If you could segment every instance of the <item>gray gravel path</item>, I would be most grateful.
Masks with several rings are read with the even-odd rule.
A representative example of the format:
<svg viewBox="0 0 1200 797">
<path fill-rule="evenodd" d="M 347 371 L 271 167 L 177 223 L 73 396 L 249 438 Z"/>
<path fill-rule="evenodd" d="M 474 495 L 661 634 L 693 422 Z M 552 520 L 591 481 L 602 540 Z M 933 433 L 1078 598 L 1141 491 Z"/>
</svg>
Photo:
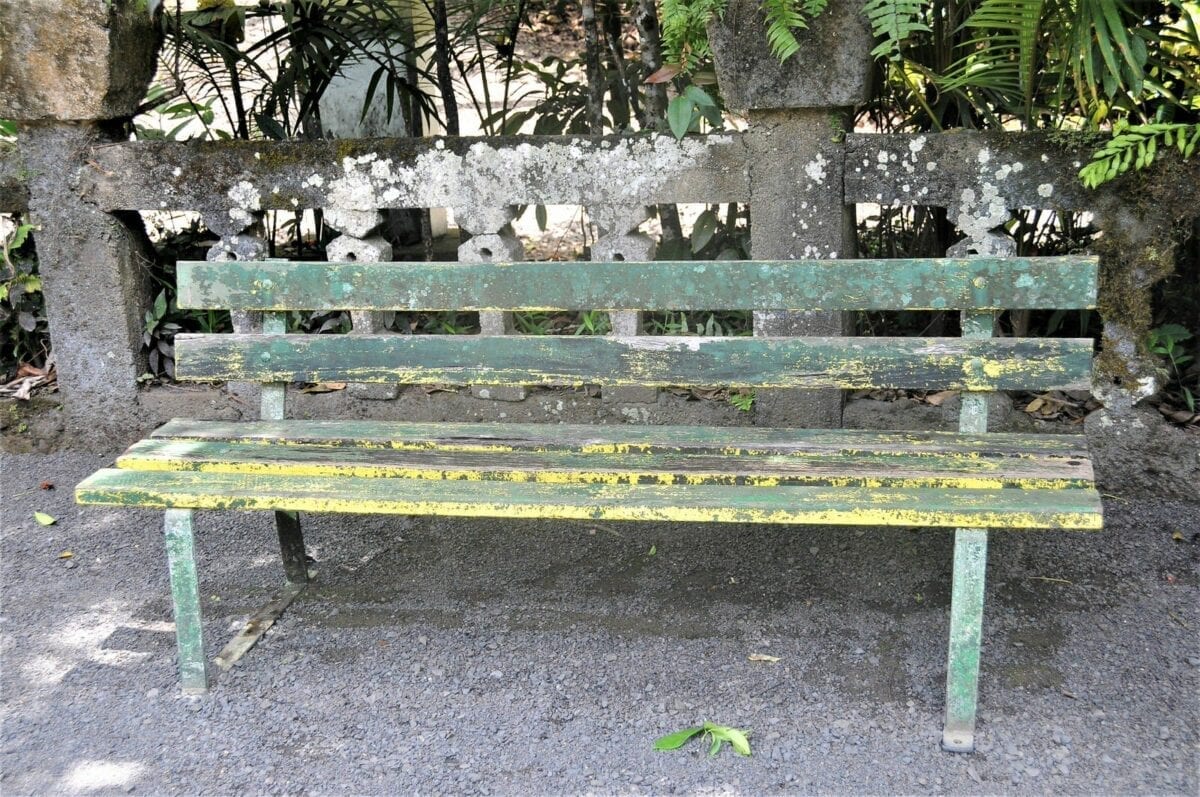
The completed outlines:
<svg viewBox="0 0 1200 797">
<path fill-rule="evenodd" d="M 320 577 L 269 635 L 205 700 L 177 694 L 160 513 L 76 508 L 72 485 L 113 456 L 60 453 L 4 456 L 0 543 L 3 749 L 0 788 L 4 793 L 287 794 L 868 793 L 1200 793 L 1200 604 L 1200 505 L 1110 499 L 1106 533 L 995 533 L 989 575 L 979 752 L 958 757 L 938 751 L 951 543 L 947 533 L 850 529 L 478 521 L 415 518 L 309 517 L 306 528 Z M 199 522 L 199 555 L 210 656 L 282 581 L 271 530 L 264 516 L 203 512 Z M 651 751 L 653 738 L 705 718 L 751 730 L 755 756 L 707 759 L 697 744 L 671 754 Z M 57 526 L 36 525 L 35 509 L 58 517 Z M 778 664 L 751 663 L 751 652 L 780 656 Z"/>
</svg>

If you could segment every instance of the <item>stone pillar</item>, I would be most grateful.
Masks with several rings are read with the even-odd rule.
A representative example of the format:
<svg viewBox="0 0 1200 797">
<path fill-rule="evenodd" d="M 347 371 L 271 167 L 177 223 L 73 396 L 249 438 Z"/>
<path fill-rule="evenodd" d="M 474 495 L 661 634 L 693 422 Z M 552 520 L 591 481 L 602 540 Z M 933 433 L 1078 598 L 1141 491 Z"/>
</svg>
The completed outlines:
<svg viewBox="0 0 1200 797">
<path fill-rule="evenodd" d="M 598 230 L 598 236 L 592 248 L 592 259 L 596 261 L 625 261 L 638 262 L 653 261 L 655 252 L 655 242 L 647 234 L 638 231 L 637 227 L 649 218 L 649 208 L 637 205 L 601 205 L 588 207 L 588 213 Z M 643 386 L 614 386 L 603 388 L 601 395 L 604 402 L 637 403 L 656 403 L 659 393 L 658 388 Z M 643 330 L 643 312 L 634 310 L 610 312 L 611 334 L 623 337 L 639 336 Z"/>
<path fill-rule="evenodd" d="M 835 0 L 799 36 L 802 50 L 782 65 L 770 52 L 759 3 L 755 0 L 732 0 L 723 19 L 709 28 L 717 73 L 728 105 L 748 112 L 750 165 L 751 256 L 756 260 L 850 258 L 855 257 L 854 210 L 843 202 L 843 138 L 853 106 L 866 100 L 872 36 L 859 2 Z M 841 425 L 842 391 L 759 390 L 756 424 L 836 428 Z M 755 336 L 840 335 L 848 331 L 847 315 L 840 312 L 787 312 L 767 309 L 754 313 Z"/>
<path fill-rule="evenodd" d="M 455 208 L 455 217 L 460 229 L 470 234 L 471 238 L 458 247 L 458 259 L 463 262 L 508 262 L 519 261 L 524 258 L 524 247 L 513 231 L 511 223 L 516 217 L 516 206 L 486 208 Z M 524 386 L 509 386 L 481 385 L 472 387 L 472 395 L 478 398 L 505 401 L 521 401 L 527 396 Z M 514 330 L 511 312 L 485 311 L 480 313 L 481 335 L 513 334 Z"/>
<path fill-rule="evenodd" d="M 36 241 L 50 333 L 53 342 L 68 428 L 82 441 L 119 441 L 142 425 L 137 410 L 137 378 L 145 369 L 141 340 L 144 311 L 150 306 L 149 263 L 152 255 L 139 215 L 131 212 L 103 213 L 79 194 L 78 184 L 95 146 L 122 138 L 122 121 L 134 114 L 154 72 L 158 30 L 145 2 L 137 0 L 5 0 L 0 3 L 0 116 L 19 123 L 18 145 L 29 176 L 31 219 L 40 226 Z"/>
<path fill-rule="evenodd" d="M 377 233 L 386 220 L 384 214 L 377 210 L 345 210 L 334 207 L 325 209 L 324 219 L 326 224 L 344 233 L 329 243 L 327 250 L 327 260 L 332 261 L 383 262 L 392 260 L 394 256 L 393 248 L 390 242 Z M 388 314 L 376 311 L 351 310 L 352 334 L 371 334 L 385 331 Z M 399 395 L 399 385 L 383 383 L 352 383 L 349 387 L 349 393 L 358 398 L 369 400 L 393 400 Z"/>
</svg>

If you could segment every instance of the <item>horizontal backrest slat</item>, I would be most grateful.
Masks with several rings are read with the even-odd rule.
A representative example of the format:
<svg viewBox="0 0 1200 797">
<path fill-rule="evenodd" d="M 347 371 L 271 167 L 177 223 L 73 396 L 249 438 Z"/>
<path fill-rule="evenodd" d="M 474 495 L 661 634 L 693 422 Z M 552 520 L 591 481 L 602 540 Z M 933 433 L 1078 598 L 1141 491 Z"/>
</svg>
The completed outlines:
<svg viewBox="0 0 1200 797">
<path fill-rule="evenodd" d="M 1096 306 L 1097 261 L 1089 255 L 1035 258 L 1004 258 L 859 260 L 626 262 L 467 263 L 185 262 L 178 263 L 178 301 L 179 307 L 244 310 L 534 310 L 557 309 L 663 310 L 729 310 L 1082 309 Z"/>
<path fill-rule="evenodd" d="M 176 337 L 176 378 L 188 380 L 327 381 L 468 384 L 578 384 L 672 386 L 722 385 L 755 387 L 952 389 L 987 390 L 1073 388 L 1087 386 L 1093 345 L 1089 339 L 835 338 L 728 338 L 573 336 L 349 335 L 180 335 Z"/>
</svg>

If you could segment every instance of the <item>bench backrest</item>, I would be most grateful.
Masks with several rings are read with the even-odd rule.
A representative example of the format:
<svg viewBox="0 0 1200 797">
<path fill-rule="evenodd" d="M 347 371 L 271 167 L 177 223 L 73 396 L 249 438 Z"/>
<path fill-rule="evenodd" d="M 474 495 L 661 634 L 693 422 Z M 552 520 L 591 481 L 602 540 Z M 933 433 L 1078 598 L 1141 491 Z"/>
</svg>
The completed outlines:
<svg viewBox="0 0 1200 797">
<path fill-rule="evenodd" d="M 181 262 L 178 267 L 178 306 L 266 312 L 263 334 L 205 334 L 176 336 L 176 377 L 185 380 L 235 380 L 282 384 L 295 381 L 326 381 L 467 384 L 566 384 L 836 388 L 888 388 L 979 391 L 1087 387 L 1094 345 L 1090 339 L 992 337 L 992 318 L 1001 309 L 1078 309 L 1095 307 L 1098 263 L 1090 256 L 810 261 L 552 262 L 499 264 L 483 263 Z M 688 337 L 412 335 L 386 334 L 284 335 L 286 312 L 293 310 L 469 311 L 475 310 L 964 310 L 964 337 Z M 266 415 L 282 414 L 282 396 L 272 393 Z"/>
</svg>

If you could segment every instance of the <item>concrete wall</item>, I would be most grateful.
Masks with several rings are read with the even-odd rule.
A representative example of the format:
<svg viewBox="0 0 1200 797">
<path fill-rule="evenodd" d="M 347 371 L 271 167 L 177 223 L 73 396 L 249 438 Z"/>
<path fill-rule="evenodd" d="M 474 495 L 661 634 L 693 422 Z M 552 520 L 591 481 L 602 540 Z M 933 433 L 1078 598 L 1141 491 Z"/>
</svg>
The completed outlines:
<svg viewBox="0 0 1200 797">
<path fill-rule="evenodd" d="M 753 223 L 752 253 L 759 258 L 838 258 L 852 255 L 853 203 L 942 206 L 972 241 L 986 241 L 1014 207 L 1095 211 L 1106 232 L 1103 296 L 1107 334 L 1099 389 L 1117 412 L 1153 388 L 1153 368 L 1138 355 L 1137 344 L 1149 323 L 1149 287 L 1164 276 L 1164 233 L 1177 218 L 1197 210 L 1186 199 L 1200 166 L 1174 164 L 1154 194 L 1141 175 L 1090 193 L 1081 187 L 1076 172 L 1092 151 L 1091 142 L 1036 134 L 954 132 L 923 135 L 846 135 L 845 114 L 864 97 L 868 61 L 861 52 L 869 43 L 854 3 L 834 3 L 829 20 L 837 22 L 840 47 L 827 57 L 794 62 L 785 72 L 759 71 L 753 79 L 735 77 L 740 62 L 762 58 L 756 37 L 732 37 L 714 28 L 713 39 L 732 105 L 748 110 L 748 130 L 675 140 L 667 136 L 378 139 L 294 142 L 127 142 L 121 130 L 148 81 L 154 47 L 125 45 L 133 31 L 153 43 L 148 7 L 135 2 L 22 0 L 5 5 L 6 20 L 19 8 L 52 21 L 69 5 L 78 15 L 64 31 L 32 18 L 2 29 L 0 113 L 22 120 L 19 149 L 0 153 L 0 211 L 29 211 L 42 226 L 37 241 L 69 423 L 79 434 L 104 436 L 137 426 L 141 317 L 150 300 L 145 283 L 145 238 L 136 210 L 197 210 L 221 234 L 253 229 L 260 214 L 267 209 L 326 208 L 345 219 L 390 208 L 453 207 L 481 218 L 519 204 L 573 204 L 595 209 L 634 209 L 670 202 L 750 203 Z M 840 422 L 841 396 L 792 396 L 764 397 L 759 422 L 834 426 Z M 755 319 L 759 334 L 818 334 L 842 331 L 840 315 L 782 314 L 766 308 Z M 71 42 L 96 65 L 55 83 L 30 54 L 43 39 L 55 51 L 71 52 Z M 740 0 L 723 25 L 755 24 Z M 371 242 L 369 231 L 345 229 L 349 243 Z M 635 225 L 606 233 L 616 241 L 634 235 Z M 637 328 L 633 317 L 621 319 L 622 330 Z"/>
</svg>

